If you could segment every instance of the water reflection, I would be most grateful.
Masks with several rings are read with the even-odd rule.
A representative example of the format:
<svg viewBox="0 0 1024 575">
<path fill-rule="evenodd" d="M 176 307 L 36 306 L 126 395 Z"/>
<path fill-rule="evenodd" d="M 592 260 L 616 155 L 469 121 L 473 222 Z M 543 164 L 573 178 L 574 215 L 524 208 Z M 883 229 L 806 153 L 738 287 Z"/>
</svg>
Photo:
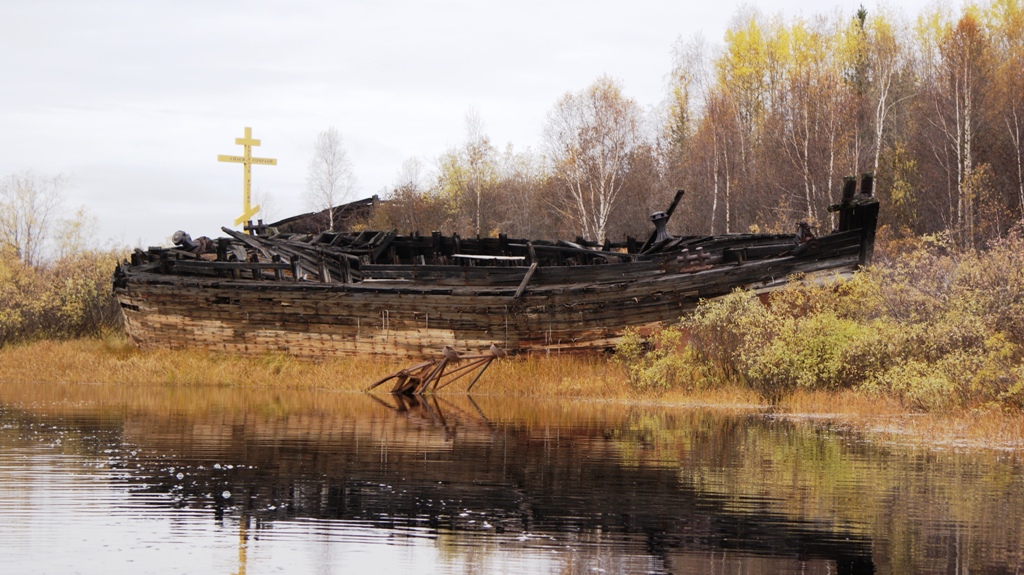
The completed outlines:
<svg viewBox="0 0 1024 575">
<path fill-rule="evenodd" d="M 0 559 L 23 571 L 41 561 L 38 546 L 55 535 L 88 561 L 90 551 L 74 540 L 84 530 L 92 552 L 145 563 L 147 572 L 179 571 L 222 572 L 373 570 L 379 572 L 736 573 L 1015 572 L 1021 568 L 1023 489 L 1018 459 L 994 453 L 959 454 L 876 447 L 828 428 L 774 420 L 761 414 L 671 410 L 595 403 L 539 402 L 490 397 L 419 401 L 353 394 L 155 387 L 0 385 L 0 510 L 7 525 L 0 527 L 0 546 L 31 551 Z M 175 551 L 184 548 L 200 562 L 191 565 Z"/>
</svg>

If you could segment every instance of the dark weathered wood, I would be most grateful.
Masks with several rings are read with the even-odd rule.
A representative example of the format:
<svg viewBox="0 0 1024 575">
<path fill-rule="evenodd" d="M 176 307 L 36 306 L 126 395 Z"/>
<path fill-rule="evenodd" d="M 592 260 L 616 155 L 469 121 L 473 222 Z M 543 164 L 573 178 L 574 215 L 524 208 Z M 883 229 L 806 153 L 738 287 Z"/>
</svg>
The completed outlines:
<svg viewBox="0 0 1024 575">
<path fill-rule="evenodd" d="M 530 266 L 523 278 L 515 293 L 513 297 L 514 300 L 518 300 L 522 295 L 535 272 L 537 270 L 538 264 L 537 262 L 533 262 Z"/>
<path fill-rule="evenodd" d="M 307 358 L 338 354 L 380 354 L 421 357 L 444 345 L 467 350 L 486 349 L 495 343 L 514 353 L 586 351 L 613 348 L 627 327 L 646 328 L 670 324 L 703 300 L 721 297 L 740 287 L 764 293 L 784 286 L 792 274 L 803 274 L 808 282 L 833 274 L 846 274 L 870 262 L 878 203 L 862 193 L 833 207 L 848 213 L 846 229 L 818 237 L 788 234 L 738 234 L 676 237 L 635 254 L 635 243 L 597 245 L 580 239 L 575 242 L 427 235 L 399 236 L 393 231 L 252 236 L 228 230 L 204 255 L 166 247 L 137 250 L 115 273 L 114 290 L 124 312 L 127 332 L 133 340 L 146 347 L 199 348 L 240 353 L 283 352 Z M 407 373 L 396 382 L 396 389 L 419 389 L 431 373 Z M 445 385 L 438 378 L 429 385 Z"/>
<path fill-rule="evenodd" d="M 370 391 L 389 381 L 395 380 L 390 393 L 397 395 L 418 395 L 442 389 L 475 371 L 475 376 L 467 387 L 467 392 L 472 388 L 493 361 L 506 355 L 504 351 L 492 345 L 485 353 L 474 355 L 461 354 L 449 346 L 445 346 L 440 358 L 424 361 L 387 375 L 369 386 L 365 391 Z M 451 369 L 447 369 L 451 365 L 458 366 Z"/>
<path fill-rule="evenodd" d="M 666 219 L 670 219 L 685 193 L 686 192 L 680 188 L 676 193 L 673 199 L 665 213 L 667 217 Z M 657 236 L 657 232 L 655 231 L 650 235 L 648 239 L 643 245 L 639 251 L 639 253 L 644 253 L 651 249 Z"/>
</svg>

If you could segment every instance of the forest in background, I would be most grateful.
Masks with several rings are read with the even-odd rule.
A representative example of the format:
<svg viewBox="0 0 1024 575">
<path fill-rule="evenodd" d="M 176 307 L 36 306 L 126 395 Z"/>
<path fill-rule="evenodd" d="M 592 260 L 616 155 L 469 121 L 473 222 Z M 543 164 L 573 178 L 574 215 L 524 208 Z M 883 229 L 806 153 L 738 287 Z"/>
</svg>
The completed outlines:
<svg viewBox="0 0 1024 575">
<path fill-rule="evenodd" d="M 896 10 L 841 12 L 788 18 L 747 7 L 736 14 L 720 45 L 697 38 L 677 42 L 662 104 L 645 111 L 614 78 L 602 77 L 578 92 L 568 92 L 554 104 L 543 123 L 543 139 L 537 149 L 498 148 L 485 133 L 484 120 L 472 109 L 466 116 L 466 141 L 438 157 L 431 168 L 413 157 L 402 166 L 393 185 L 383 190 L 384 203 L 366 227 L 425 233 L 433 231 L 488 236 L 583 238 L 599 242 L 649 234 L 649 214 L 664 209 L 679 187 L 688 192 L 670 227 L 677 234 L 794 231 L 797 221 L 806 221 L 825 234 L 834 226 L 826 207 L 838 199 L 844 176 L 875 173 L 875 191 L 882 203 L 881 221 L 897 238 L 940 233 L 959 248 L 979 248 L 1007 234 L 1024 213 L 1024 1 L 989 0 L 955 9 L 938 5 L 910 18 Z M 64 186 L 60 176 L 36 176 L 28 172 L 0 179 L 0 243 L 30 265 L 42 262 L 41 248 L 47 241 L 47 222 L 24 210 L 26 189 L 53 216 L 51 188 Z M 318 138 L 310 165 L 307 200 L 317 211 L 343 202 L 352 191 L 351 167 L 333 127 Z"/>
<path fill-rule="evenodd" d="M 882 220 L 898 237 L 943 233 L 958 247 L 974 249 L 1003 236 L 1022 218 L 1024 183 L 1024 4 L 1018 0 L 992 0 L 954 10 L 937 6 L 910 19 L 894 10 L 785 19 L 748 9 L 737 14 L 720 47 L 695 39 L 676 44 L 665 104 L 645 112 L 613 78 L 601 77 L 583 91 L 566 93 L 547 116 L 541 151 L 498 149 L 485 134 L 480 117 L 468 114 L 466 142 L 441 156 L 433 173 L 416 160 L 407 161 L 371 227 L 491 236 L 499 231 L 518 237 L 583 237 L 594 242 L 648 234 L 648 214 L 665 208 L 678 187 L 688 192 L 672 224 L 675 233 L 689 234 L 795 230 L 796 221 L 807 221 L 826 234 L 833 227 L 826 207 L 837 200 L 844 176 L 875 172 Z"/>
</svg>

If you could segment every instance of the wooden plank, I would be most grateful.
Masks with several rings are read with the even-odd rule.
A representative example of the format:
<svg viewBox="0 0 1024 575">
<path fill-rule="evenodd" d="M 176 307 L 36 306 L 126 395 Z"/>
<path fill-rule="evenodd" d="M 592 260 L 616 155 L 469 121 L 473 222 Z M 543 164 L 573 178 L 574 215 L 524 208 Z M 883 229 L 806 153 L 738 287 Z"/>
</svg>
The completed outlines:
<svg viewBox="0 0 1024 575">
<path fill-rule="evenodd" d="M 513 297 L 514 300 L 518 300 L 522 295 L 525 290 L 527 285 L 537 269 L 538 265 L 538 262 L 533 262 L 524 276 Z"/>
</svg>

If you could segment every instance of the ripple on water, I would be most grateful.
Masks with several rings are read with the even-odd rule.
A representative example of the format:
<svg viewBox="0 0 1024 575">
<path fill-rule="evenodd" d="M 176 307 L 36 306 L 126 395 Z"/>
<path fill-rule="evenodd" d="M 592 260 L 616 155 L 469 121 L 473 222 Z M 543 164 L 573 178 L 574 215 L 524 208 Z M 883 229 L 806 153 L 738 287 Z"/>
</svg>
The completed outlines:
<svg viewBox="0 0 1024 575">
<path fill-rule="evenodd" d="M 817 424 L 709 411 L 626 408 L 567 412 L 564 405 L 531 404 L 435 403 L 393 410 L 366 396 L 343 396 L 335 406 L 323 405 L 332 397 L 295 395 L 288 414 L 266 413 L 251 389 L 240 406 L 192 411 L 116 402 L 101 410 L 86 402 L 16 405 L 0 390 L 0 572 L 70 572 L 237 573 L 333 571 L 427 573 L 685 573 L 720 572 L 803 573 L 947 572 L 951 565 L 996 571 L 1020 568 L 1024 496 L 1020 461 L 1002 454 L 946 453 L 872 444 Z M 221 399 L 196 397 L 199 406 Z"/>
</svg>

